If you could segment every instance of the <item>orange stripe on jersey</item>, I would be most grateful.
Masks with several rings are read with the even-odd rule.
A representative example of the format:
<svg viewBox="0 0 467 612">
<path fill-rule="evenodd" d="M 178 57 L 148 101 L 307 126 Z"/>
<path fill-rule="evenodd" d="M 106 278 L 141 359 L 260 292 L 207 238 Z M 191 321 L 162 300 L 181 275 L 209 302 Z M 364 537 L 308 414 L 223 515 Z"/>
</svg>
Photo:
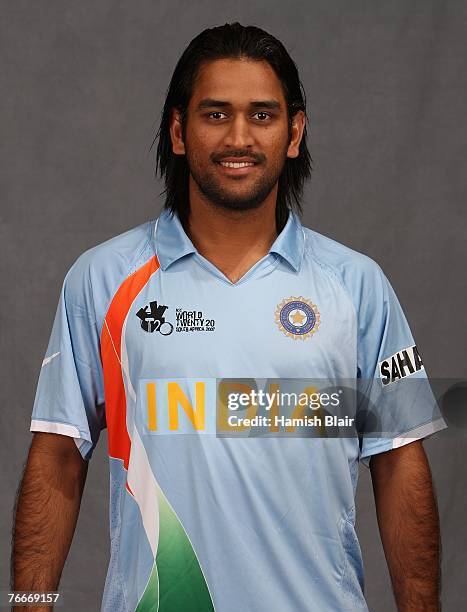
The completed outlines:
<svg viewBox="0 0 467 612">
<path fill-rule="evenodd" d="M 128 312 L 134 300 L 154 272 L 158 270 L 159 264 L 156 255 L 128 277 L 120 286 L 114 296 L 105 317 L 101 335 L 100 348 L 103 368 L 105 399 L 106 420 L 108 433 L 108 445 L 109 455 L 123 460 L 125 469 L 128 469 L 131 442 L 126 425 L 126 400 L 121 363 L 121 342 L 123 325 Z"/>
</svg>

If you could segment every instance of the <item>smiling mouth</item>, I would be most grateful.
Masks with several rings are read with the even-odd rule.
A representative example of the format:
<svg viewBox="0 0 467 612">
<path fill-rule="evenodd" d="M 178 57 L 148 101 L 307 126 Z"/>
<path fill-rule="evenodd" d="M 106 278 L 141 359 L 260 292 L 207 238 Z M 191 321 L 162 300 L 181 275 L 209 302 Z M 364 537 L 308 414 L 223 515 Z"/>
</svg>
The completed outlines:
<svg viewBox="0 0 467 612">
<path fill-rule="evenodd" d="M 228 168 L 238 168 L 251 167 L 255 165 L 257 165 L 253 162 L 238 162 L 224 161 L 220 161 L 222 162 L 217 162 L 222 166 Z"/>
<path fill-rule="evenodd" d="M 226 176 L 235 177 L 239 178 L 251 174 L 258 163 L 254 162 L 244 161 L 235 162 L 229 161 L 219 161 L 221 162 L 216 162 L 218 166 L 220 166 L 222 173 Z"/>
</svg>

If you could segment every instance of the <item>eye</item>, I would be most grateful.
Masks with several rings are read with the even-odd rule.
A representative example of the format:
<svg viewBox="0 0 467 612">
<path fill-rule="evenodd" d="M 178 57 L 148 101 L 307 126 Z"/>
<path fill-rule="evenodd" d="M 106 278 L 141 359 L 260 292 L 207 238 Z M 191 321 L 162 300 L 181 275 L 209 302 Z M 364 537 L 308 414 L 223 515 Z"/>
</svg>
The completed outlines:
<svg viewBox="0 0 467 612">
<path fill-rule="evenodd" d="M 226 114 L 219 111 L 214 111 L 209 113 L 206 115 L 209 119 L 210 118 L 214 115 L 222 115 Z"/>
<path fill-rule="evenodd" d="M 263 111 L 259 111 L 254 115 L 260 115 L 264 117 L 265 119 L 270 118 L 271 118 L 271 115 L 268 113 Z M 264 119 L 260 119 L 261 122 L 264 122 Z"/>
</svg>

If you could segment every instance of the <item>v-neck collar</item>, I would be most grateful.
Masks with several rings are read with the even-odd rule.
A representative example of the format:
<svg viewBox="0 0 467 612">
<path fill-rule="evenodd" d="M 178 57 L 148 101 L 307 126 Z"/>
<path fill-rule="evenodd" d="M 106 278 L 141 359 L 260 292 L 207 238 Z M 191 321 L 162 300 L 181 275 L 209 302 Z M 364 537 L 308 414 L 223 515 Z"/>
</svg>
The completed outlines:
<svg viewBox="0 0 467 612">
<path fill-rule="evenodd" d="M 273 265 L 278 255 L 292 267 L 295 272 L 299 271 L 302 263 L 304 251 L 304 232 L 298 216 L 291 211 L 284 227 L 274 242 L 266 255 L 255 263 L 236 283 L 232 283 L 218 268 L 199 253 L 186 233 L 177 214 L 164 209 L 156 221 L 154 233 L 154 247 L 161 268 L 164 272 L 175 262 L 186 256 L 196 255 L 198 262 L 211 272 L 221 276 L 224 280 L 232 285 L 238 285 L 255 273 L 257 269 L 265 265 Z"/>
</svg>

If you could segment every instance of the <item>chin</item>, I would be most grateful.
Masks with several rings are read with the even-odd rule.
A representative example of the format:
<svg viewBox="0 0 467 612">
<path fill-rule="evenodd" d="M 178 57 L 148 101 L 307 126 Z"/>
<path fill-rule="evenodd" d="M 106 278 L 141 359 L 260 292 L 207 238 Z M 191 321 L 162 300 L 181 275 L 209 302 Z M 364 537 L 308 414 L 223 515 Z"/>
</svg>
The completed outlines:
<svg viewBox="0 0 467 612">
<path fill-rule="evenodd" d="M 264 201 L 264 199 L 260 201 L 258 200 L 250 200 L 246 201 L 244 200 L 240 201 L 236 200 L 232 200 L 212 201 L 213 205 L 219 208 L 222 208 L 226 210 L 237 211 L 241 212 L 242 211 L 254 210 L 260 207 Z"/>
</svg>

